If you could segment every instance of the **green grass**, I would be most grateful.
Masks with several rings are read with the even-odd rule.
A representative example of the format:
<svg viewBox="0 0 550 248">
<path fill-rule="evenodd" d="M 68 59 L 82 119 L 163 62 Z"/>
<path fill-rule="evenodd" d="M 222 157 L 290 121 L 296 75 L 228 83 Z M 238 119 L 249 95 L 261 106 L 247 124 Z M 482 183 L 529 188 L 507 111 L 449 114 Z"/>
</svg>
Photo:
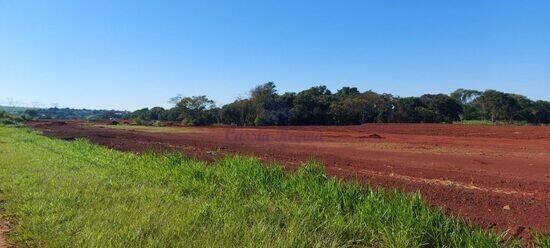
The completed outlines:
<svg viewBox="0 0 550 248">
<path fill-rule="evenodd" d="M 493 122 L 489 120 L 464 120 L 460 121 L 456 121 L 452 123 L 454 124 L 458 124 L 473 125 L 498 125 L 497 122 Z M 501 124 L 503 124 L 502 122 Z"/>
<path fill-rule="evenodd" d="M 523 121 L 512 121 L 514 122 L 499 121 L 493 122 L 489 120 L 464 120 L 460 121 L 456 121 L 452 123 L 454 124 L 475 125 L 489 125 L 493 126 L 498 125 L 505 125 L 524 126 L 546 126 L 546 124 L 536 124 L 530 123 Z"/>
<path fill-rule="evenodd" d="M 503 241 L 501 236 L 471 227 L 463 222 L 443 215 L 441 211 L 427 206 L 417 193 L 413 195 L 368 188 L 355 183 L 346 183 L 326 177 L 320 166 L 310 162 L 294 173 L 286 173 L 278 166 L 265 166 L 251 157 L 229 157 L 213 164 L 188 159 L 178 154 L 136 154 L 119 152 L 93 145 L 84 140 L 69 142 L 46 138 L 26 129 L 0 127 L 0 217 L 15 220 L 16 224 L 8 236 L 9 241 L 21 246 L 42 247 L 323 247 L 505 247 L 519 245 L 514 241 Z"/>
<path fill-rule="evenodd" d="M 536 235 L 535 234 L 534 240 L 536 245 L 540 247 L 544 247 L 549 248 L 550 246 L 550 235 L 541 234 L 540 233 Z"/>
</svg>

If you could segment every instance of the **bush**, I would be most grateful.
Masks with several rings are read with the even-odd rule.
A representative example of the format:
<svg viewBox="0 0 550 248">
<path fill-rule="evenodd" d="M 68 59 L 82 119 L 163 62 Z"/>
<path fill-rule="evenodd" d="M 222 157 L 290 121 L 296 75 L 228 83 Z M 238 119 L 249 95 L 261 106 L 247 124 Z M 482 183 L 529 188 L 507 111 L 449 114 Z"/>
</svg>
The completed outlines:
<svg viewBox="0 0 550 248">
<path fill-rule="evenodd" d="M 152 126 L 159 127 L 165 126 L 164 125 L 161 121 L 155 120 L 157 121 L 153 121 Z"/>
<path fill-rule="evenodd" d="M 14 116 L 4 111 L 0 111 L 0 124 L 7 125 L 20 125 L 26 120 L 22 117 L 18 116 Z"/>
</svg>

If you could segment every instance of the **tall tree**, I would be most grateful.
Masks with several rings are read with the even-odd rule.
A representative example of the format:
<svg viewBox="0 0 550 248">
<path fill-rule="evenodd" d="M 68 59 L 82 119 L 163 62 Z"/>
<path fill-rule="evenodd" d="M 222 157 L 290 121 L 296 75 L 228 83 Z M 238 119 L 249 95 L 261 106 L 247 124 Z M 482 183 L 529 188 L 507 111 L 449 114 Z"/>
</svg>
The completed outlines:
<svg viewBox="0 0 550 248">
<path fill-rule="evenodd" d="M 321 125 L 330 124 L 331 120 L 329 110 L 332 98 L 332 95 L 326 86 L 322 85 L 305 90 L 297 94 L 294 99 L 293 106 L 290 112 L 290 121 L 292 124 L 303 125 L 319 124 Z"/>
<path fill-rule="evenodd" d="M 392 119 L 393 122 L 414 123 L 422 122 L 426 119 L 424 115 L 423 117 L 420 112 L 422 111 L 421 108 L 425 108 L 425 105 L 419 97 L 406 97 L 398 99 L 396 109 Z M 422 113 L 425 115 L 427 113 Z"/>
<path fill-rule="evenodd" d="M 277 92 L 275 84 L 273 82 L 269 82 L 264 84 L 256 86 L 255 88 L 251 90 L 250 96 L 250 100 L 255 112 L 254 124 L 259 126 L 260 125 L 275 125 L 279 123 L 277 112 L 278 108 L 277 99 Z"/>
<path fill-rule="evenodd" d="M 231 103 L 226 105 L 222 107 L 221 112 L 221 117 L 222 123 L 226 124 L 249 125 L 254 125 L 255 117 L 256 117 L 254 108 L 249 99 L 238 99 Z"/>
<path fill-rule="evenodd" d="M 421 95 L 420 99 L 430 114 L 433 113 L 433 117 L 426 117 L 430 119 L 425 119 L 425 122 L 444 122 L 451 123 L 454 121 L 460 120 L 460 115 L 464 112 L 461 103 L 457 100 L 444 94 L 438 94 L 434 95 L 426 94 L 422 96 Z"/>
<path fill-rule="evenodd" d="M 333 99 L 330 106 L 330 115 L 333 119 L 332 123 L 340 125 L 361 124 L 365 122 L 365 118 L 368 104 L 365 98 L 364 99 L 356 87 L 344 87 L 339 90 L 333 95 Z"/>
<path fill-rule="evenodd" d="M 469 89 L 459 88 L 450 94 L 450 98 L 451 97 L 459 101 L 463 104 L 467 104 L 472 102 L 473 101 L 478 97 L 482 95 L 483 92 L 477 90 L 473 90 Z"/>
<path fill-rule="evenodd" d="M 176 104 L 176 108 L 177 108 L 183 123 L 187 125 L 203 125 L 210 124 L 214 122 L 215 116 L 212 116 L 212 113 L 206 111 L 215 107 L 214 102 L 203 95 L 200 96 L 184 97 Z"/>
<path fill-rule="evenodd" d="M 147 114 L 148 116 L 147 120 L 164 120 L 165 109 L 161 107 L 154 107 L 150 109 Z"/>
<path fill-rule="evenodd" d="M 532 122 L 537 122 L 535 121 L 534 110 L 534 102 L 526 97 L 522 95 L 514 94 L 507 94 L 511 97 L 514 98 L 518 105 L 518 110 L 513 113 L 512 119 L 517 121 Z"/>
<path fill-rule="evenodd" d="M 539 100 L 539 101 L 534 102 L 533 107 L 534 123 L 539 123 L 546 124 L 550 123 L 550 102 L 546 101 Z"/>
<path fill-rule="evenodd" d="M 481 113 L 484 118 L 493 121 L 507 121 L 511 122 L 516 113 L 520 110 L 520 106 L 516 99 L 509 94 L 508 94 L 494 90 L 486 90 L 483 94 L 474 100 L 474 104 L 479 108 Z"/>
</svg>

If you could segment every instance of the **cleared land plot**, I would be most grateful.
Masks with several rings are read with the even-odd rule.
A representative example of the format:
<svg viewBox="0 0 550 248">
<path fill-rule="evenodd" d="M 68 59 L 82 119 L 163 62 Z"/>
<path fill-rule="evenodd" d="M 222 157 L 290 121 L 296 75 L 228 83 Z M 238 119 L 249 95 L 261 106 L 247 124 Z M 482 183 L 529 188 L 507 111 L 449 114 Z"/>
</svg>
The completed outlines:
<svg viewBox="0 0 550 248">
<path fill-rule="evenodd" d="M 384 190 L 376 190 L 356 184 L 345 183 L 326 177 L 321 167 L 311 163 L 290 174 L 277 166 L 264 166 L 257 160 L 244 157 L 229 157 L 210 164 L 189 159 L 177 154 L 138 154 L 118 152 L 91 144 L 84 140 L 69 142 L 46 138 L 28 130 L 0 127 L 0 194 L 2 198 L 0 218 L 13 220 L 7 241 L 17 245 L 35 247 L 175 247 L 181 246 L 202 247 L 413 247 L 496 247 L 516 246 L 517 242 L 471 226 L 446 216 L 441 211 L 429 207 L 419 196 Z"/>
<path fill-rule="evenodd" d="M 253 128 L 200 127 L 194 128 L 183 127 L 181 132 L 173 131 L 176 127 L 148 129 L 123 126 L 112 128 L 108 126 L 96 127 L 77 122 L 49 123 L 29 123 L 47 135 L 68 139 L 84 137 L 95 143 L 126 151 L 177 150 L 200 158 L 215 159 L 229 153 L 237 153 L 257 156 L 266 161 L 277 161 L 292 169 L 312 158 L 322 161 L 328 174 L 346 178 L 355 178 L 388 188 L 398 188 L 410 191 L 418 191 L 432 204 L 441 206 L 447 213 L 467 218 L 482 227 L 505 231 L 513 235 L 525 237 L 534 230 L 550 233 L 550 148 L 550 127 L 518 126 L 494 126 L 423 124 L 378 124 L 344 127 L 275 127 Z"/>
</svg>

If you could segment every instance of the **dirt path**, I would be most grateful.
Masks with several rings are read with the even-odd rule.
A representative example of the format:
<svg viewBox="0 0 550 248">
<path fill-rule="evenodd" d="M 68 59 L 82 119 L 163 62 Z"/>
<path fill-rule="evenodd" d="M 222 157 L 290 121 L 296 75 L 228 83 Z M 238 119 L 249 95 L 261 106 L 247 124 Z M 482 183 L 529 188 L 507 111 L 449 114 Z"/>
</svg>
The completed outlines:
<svg viewBox="0 0 550 248">
<path fill-rule="evenodd" d="M 534 229 L 550 233 L 550 149 L 550 127 L 487 126 L 411 124 L 379 124 L 345 127 L 280 127 L 258 128 L 188 128 L 182 127 L 160 128 L 92 126 L 77 122 L 37 122 L 28 124 L 42 131 L 47 135 L 70 140 L 80 137 L 85 137 L 98 144 L 125 151 L 168 150 L 177 150 L 202 159 L 213 159 L 231 153 L 254 155 L 264 160 L 282 162 L 289 170 L 312 158 L 323 162 L 329 174 L 340 177 L 358 179 L 376 186 L 401 189 L 412 192 L 419 191 L 428 202 L 441 207 L 449 214 L 460 216 L 472 221 L 481 227 L 507 231 L 512 235 L 528 238 L 530 231 Z"/>
</svg>

